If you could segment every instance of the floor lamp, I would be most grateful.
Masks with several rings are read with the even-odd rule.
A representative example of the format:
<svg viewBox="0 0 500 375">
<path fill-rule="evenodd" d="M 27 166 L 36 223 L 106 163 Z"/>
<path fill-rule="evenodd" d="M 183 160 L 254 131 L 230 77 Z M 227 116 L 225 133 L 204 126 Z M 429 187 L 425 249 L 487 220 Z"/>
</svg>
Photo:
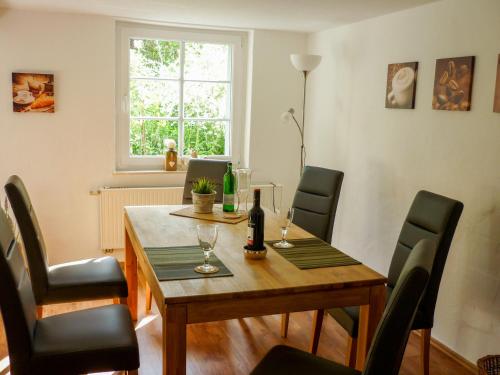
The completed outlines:
<svg viewBox="0 0 500 375">
<path fill-rule="evenodd" d="M 303 54 L 291 54 L 290 57 L 291 62 L 295 69 L 303 73 L 304 78 L 303 91 L 302 116 L 302 125 L 300 125 L 295 116 L 295 110 L 291 108 L 281 116 L 284 123 L 289 123 L 294 122 L 300 134 L 301 140 L 301 161 L 300 172 L 301 176 L 305 165 L 306 153 L 304 142 L 305 128 L 305 116 L 306 94 L 306 89 L 308 74 L 318 66 L 321 61 L 321 56 L 317 55 Z"/>
</svg>

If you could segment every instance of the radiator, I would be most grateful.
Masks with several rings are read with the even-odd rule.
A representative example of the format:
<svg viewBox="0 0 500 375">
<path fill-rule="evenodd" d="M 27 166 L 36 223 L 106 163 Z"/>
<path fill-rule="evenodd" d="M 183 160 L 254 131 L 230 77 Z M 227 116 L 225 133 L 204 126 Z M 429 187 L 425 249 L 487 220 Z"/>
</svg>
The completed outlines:
<svg viewBox="0 0 500 375">
<path fill-rule="evenodd" d="M 124 248 L 124 234 L 123 211 L 125 206 L 159 205 L 182 204 L 183 187 L 167 187 L 121 188 L 112 188 L 107 187 L 99 189 L 100 239 L 101 249 L 106 252 L 113 250 Z M 252 189 L 261 188 L 261 205 L 272 210 L 277 211 L 281 208 L 283 185 L 265 184 L 252 185 Z"/>
</svg>

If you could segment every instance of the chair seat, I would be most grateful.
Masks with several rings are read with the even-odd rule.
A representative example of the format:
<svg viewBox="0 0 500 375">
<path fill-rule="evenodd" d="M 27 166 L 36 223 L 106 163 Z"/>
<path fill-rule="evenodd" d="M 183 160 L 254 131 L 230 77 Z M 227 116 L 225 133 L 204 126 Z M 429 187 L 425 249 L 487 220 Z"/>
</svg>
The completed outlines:
<svg viewBox="0 0 500 375">
<path fill-rule="evenodd" d="M 252 372 L 251 375 L 307 375 L 311 374 L 318 375 L 359 375 L 361 372 L 311 354 L 283 345 L 279 345 L 272 348 Z"/>
<path fill-rule="evenodd" d="M 127 297 L 128 291 L 125 277 L 117 260 L 113 257 L 103 257 L 60 264 L 49 267 L 48 274 L 48 281 L 49 287 L 46 294 L 40 304 L 60 303 L 65 302 L 120 297 Z"/>
<path fill-rule="evenodd" d="M 346 330 L 350 337 L 357 338 L 358 334 L 359 312 L 360 311 L 359 306 L 352 306 L 354 307 L 335 308 L 327 310 L 327 313 L 331 315 L 342 327 Z"/>
<path fill-rule="evenodd" d="M 139 368 L 139 352 L 137 340 L 128 309 L 125 305 L 108 305 L 108 306 L 57 315 L 38 320 L 35 331 L 34 344 L 34 351 L 32 363 L 33 373 L 54 374 L 77 374 L 91 372 L 127 370 L 133 370 Z"/>
<path fill-rule="evenodd" d="M 330 315 L 346 330 L 350 337 L 354 338 L 358 338 L 359 314 L 360 310 L 359 306 L 351 306 L 353 307 L 335 308 L 325 311 Z M 386 287 L 386 303 L 387 303 L 391 295 L 393 288 L 390 287 Z"/>
</svg>

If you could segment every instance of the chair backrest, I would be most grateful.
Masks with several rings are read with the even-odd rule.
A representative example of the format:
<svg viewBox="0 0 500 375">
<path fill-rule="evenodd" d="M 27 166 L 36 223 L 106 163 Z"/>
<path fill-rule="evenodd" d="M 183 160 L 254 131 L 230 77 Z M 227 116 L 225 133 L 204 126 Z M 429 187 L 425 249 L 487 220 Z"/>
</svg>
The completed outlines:
<svg viewBox="0 0 500 375">
<path fill-rule="evenodd" d="M 192 198 L 191 193 L 193 182 L 201 177 L 205 177 L 216 183 L 216 203 L 222 203 L 223 195 L 223 178 L 227 168 L 228 161 L 221 160 L 199 159 L 194 158 L 189 161 L 184 187 L 183 198 L 183 204 L 192 204 Z"/>
<path fill-rule="evenodd" d="M 329 243 L 331 242 L 334 223 L 340 192 L 344 175 L 341 171 L 332 170 L 318 167 L 306 166 L 304 170 L 293 201 L 294 213 L 293 223 Z"/>
<path fill-rule="evenodd" d="M 30 272 L 30 276 L 33 282 L 33 291 L 38 304 L 40 303 L 48 288 L 48 271 L 46 249 L 41 230 L 33 207 L 26 188 L 20 177 L 13 175 L 8 180 L 5 186 L 5 190 L 16 219 L 23 242 Z"/>
<path fill-rule="evenodd" d="M 400 274 L 375 334 L 367 359 L 363 375 L 398 375 L 409 335 L 417 310 L 418 305 L 423 296 L 430 277 L 431 270 L 435 261 L 436 249 L 436 243 L 431 240 L 424 239 L 417 244 L 409 256 Z"/>
<path fill-rule="evenodd" d="M 403 225 L 390 266 L 388 277 L 388 289 L 393 288 L 409 255 L 417 243 L 422 239 L 430 239 L 435 241 L 437 245 L 437 254 L 431 274 L 429 284 L 418 310 L 413 329 L 429 328 L 433 327 L 434 312 L 441 279 L 449 250 L 455 230 L 463 209 L 463 204 L 458 201 L 426 191 L 420 191 L 416 195 Z"/>
<path fill-rule="evenodd" d="M 4 211 L 0 208 L 0 307 L 7 339 L 10 359 L 10 368 L 12 374 L 27 373 L 27 368 L 32 351 L 32 344 L 36 321 L 36 306 L 29 276 L 25 267 L 22 255 L 9 222 Z"/>
</svg>

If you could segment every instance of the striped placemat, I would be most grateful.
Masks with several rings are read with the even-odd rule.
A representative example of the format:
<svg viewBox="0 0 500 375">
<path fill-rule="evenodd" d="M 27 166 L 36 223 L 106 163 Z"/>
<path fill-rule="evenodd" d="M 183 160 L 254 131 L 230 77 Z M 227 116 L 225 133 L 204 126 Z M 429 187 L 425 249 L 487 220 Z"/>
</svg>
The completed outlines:
<svg viewBox="0 0 500 375">
<path fill-rule="evenodd" d="M 295 247 L 287 249 L 274 248 L 272 245 L 280 240 L 268 241 L 265 242 L 269 245 L 277 252 L 300 269 L 308 269 L 330 267 L 345 266 L 361 264 L 362 263 L 347 255 L 318 238 L 308 238 L 304 239 L 292 239 L 287 241 L 295 245 Z"/>
<path fill-rule="evenodd" d="M 180 280 L 202 278 L 211 278 L 216 277 L 233 276 L 232 272 L 228 269 L 216 255 L 212 253 L 210 257 L 210 264 L 219 267 L 219 272 L 211 274 L 202 274 L 194 271 L 194 268 L 204 262 L 204 257 L 203 252 L 199 246 L 194 245 L 192 246 L 162 247 L 158 248 L 145 248 L 145 252 L 159 281 Z"/>
</svg>

